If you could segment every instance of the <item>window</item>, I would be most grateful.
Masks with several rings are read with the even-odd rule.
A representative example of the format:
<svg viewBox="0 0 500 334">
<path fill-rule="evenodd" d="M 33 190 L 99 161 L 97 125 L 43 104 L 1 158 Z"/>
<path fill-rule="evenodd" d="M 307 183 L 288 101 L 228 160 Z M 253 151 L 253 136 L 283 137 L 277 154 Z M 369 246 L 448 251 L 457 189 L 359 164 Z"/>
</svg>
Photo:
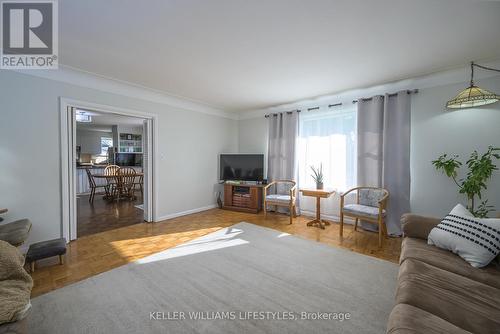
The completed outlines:
<svg viewBox="0 0 500 334">
<path fill-rule="evenodd" d="M 309 187 L 315 187 L 315 182 L 311 176 L 312 172 L 311 166 L 318 167 L 322 165 L 324 177 L 324 186 L 342 191 L 355 186 L 356 182 L 356 109 L 354 105 L 329 108 L 325 107 L 317 111 L 301 112 L 299 120 L 298 163 L 300 186 Z"/>
<path fill-rule="evenodd" d="M 107 156 L 109 147 L 113 147 L 113 139 L 110 137 L 101 137 L 101 156 Z"/>
</svg>

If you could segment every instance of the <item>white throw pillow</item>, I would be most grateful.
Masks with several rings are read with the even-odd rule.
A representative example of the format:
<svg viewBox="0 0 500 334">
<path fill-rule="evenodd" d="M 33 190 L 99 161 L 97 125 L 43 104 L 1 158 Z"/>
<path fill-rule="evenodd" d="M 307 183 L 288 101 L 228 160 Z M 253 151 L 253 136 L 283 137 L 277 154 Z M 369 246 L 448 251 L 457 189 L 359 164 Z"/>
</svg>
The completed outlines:
<svg viewBox="0 0 500 334">
<path fill-rule="evenodd" d="M 467 209 L 459 203 L 436 227 L 432 229 L 428 237 L 428 244 L 451 251 L 457 254 L 473 266 L 478 268 L 488 265 L 500 252 L 500 219 L 478 218 L 474 217 Z"/>
</svg>

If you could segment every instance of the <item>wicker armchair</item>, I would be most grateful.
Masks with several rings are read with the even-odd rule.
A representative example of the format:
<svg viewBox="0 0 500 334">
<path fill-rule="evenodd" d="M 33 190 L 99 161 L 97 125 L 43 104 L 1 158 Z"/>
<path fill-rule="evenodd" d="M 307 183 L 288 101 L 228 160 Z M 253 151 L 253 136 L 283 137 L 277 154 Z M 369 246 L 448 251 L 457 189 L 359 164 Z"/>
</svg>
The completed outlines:
<svg viewBox="0 0 500 334">
<path fill-rule="evenodd" d="M 265 216 L 267 216 L 267 205 L 273 205 L 276 211 L 278 206 L 288 207 L 290 211 L 290 224 L 294 223 L 292 218 L 296 216 L 296 182 L 292 180 L 277 180 L 270 183 L 263 188 L 263 207 Z M 269 189 L 271 186 L 275 186 L 277 190 L 275 194 L 268 194 Z M 288 188 L 287 194 L 279 194 L 280 186 L 284 188 Z"/>
<path fill-rule="evenodd" d="M 373 187 L 357 187 L 352 189 L 351 189 L 341 195 L 340 210 L 340 227 L 339 234 L 341 238 L 343 235 L 343 228 L 344 216 L 347 216 L 355 218 L 355 225 L 354 229 L 356 232 L 359 219 L 371 223 L 378 224 L 379 242 L 379 248 L 382 244 L 383 236 L 388 234 L 385 225 L 386 207 L 389 193 L 386 189 Z M 344 200 L 345 196 L 354 191 L 357 191 L 356 204 L 351 204 L 345 205 Z"/>
</svg>

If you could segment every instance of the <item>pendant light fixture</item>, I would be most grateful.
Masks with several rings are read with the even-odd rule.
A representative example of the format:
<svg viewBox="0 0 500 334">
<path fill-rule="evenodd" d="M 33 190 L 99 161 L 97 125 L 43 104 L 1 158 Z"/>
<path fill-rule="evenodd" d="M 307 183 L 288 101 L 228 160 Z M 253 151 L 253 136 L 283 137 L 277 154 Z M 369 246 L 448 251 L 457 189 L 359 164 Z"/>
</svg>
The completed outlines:
<svg viewBox="0 0 500 334">
<path fill-rule="evenodd" d="M 470 86 L 461 92 L 451 100 L 447 102 L 446 107 L 453 109 L 458 109 L 474 107 L 495 103 L 500 100 L 500 95 L 496 94 L 484 89 L 480 88 L 474 84 L 473 78 L 474 76 L 474 66 L 486 70 L 495 71 L 500 72 L 500 70 L 491 68 L 476 64 L 473 62 L 471 62 L 471 75 Z"/>
</svg>

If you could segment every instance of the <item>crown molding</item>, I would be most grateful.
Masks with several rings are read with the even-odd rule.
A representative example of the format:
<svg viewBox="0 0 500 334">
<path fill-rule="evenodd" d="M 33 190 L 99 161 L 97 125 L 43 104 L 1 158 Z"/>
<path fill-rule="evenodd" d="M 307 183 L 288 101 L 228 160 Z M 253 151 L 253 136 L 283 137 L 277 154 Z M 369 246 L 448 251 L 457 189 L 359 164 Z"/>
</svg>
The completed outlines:
<svg viewBox="0 0 500 334">
<path fill-rule="evenodd" d="M 99 90 L 105 92 L 129 97 L 166 105 L 177 108 L 236 120 L 239 118 L 238 113 L 233 113 L 196 101 L 186 98 L 177 96 L 128 82 L 107 77 L 94 73 L 88 72 L 59 63 L 59 68 L 56 70 L 14 70 L 18 73 L 70 84 L 82 87 Z"/>
<path fill-rule="evenodd" d="M 465 82 L 468 83 L 470 79 L 470 64 L 444 70 L 393 82 L 378 85 L 370 87 L 348 90 L 335 94 L 331 94 L 280 105 L 256 110 L 242 111 L 239 114 L 239 119 L 242 120 L 261 117 L 267 114 L 281 112 L 288 110 L 301 109 L 309 107 L 322 106 L 334 103 L 341 103 L 346 104 L 363 97 L 368 97 L 405 90 L 422 89 Z M 498 73 L 484 70 L 476 70 L 474 75 L 475 80 L 498 76 Z M 482 65 L 496 68 L 500 68 L 500 59 L 492 60 L 488 61 L 477 61 Z"/>
</svg>

